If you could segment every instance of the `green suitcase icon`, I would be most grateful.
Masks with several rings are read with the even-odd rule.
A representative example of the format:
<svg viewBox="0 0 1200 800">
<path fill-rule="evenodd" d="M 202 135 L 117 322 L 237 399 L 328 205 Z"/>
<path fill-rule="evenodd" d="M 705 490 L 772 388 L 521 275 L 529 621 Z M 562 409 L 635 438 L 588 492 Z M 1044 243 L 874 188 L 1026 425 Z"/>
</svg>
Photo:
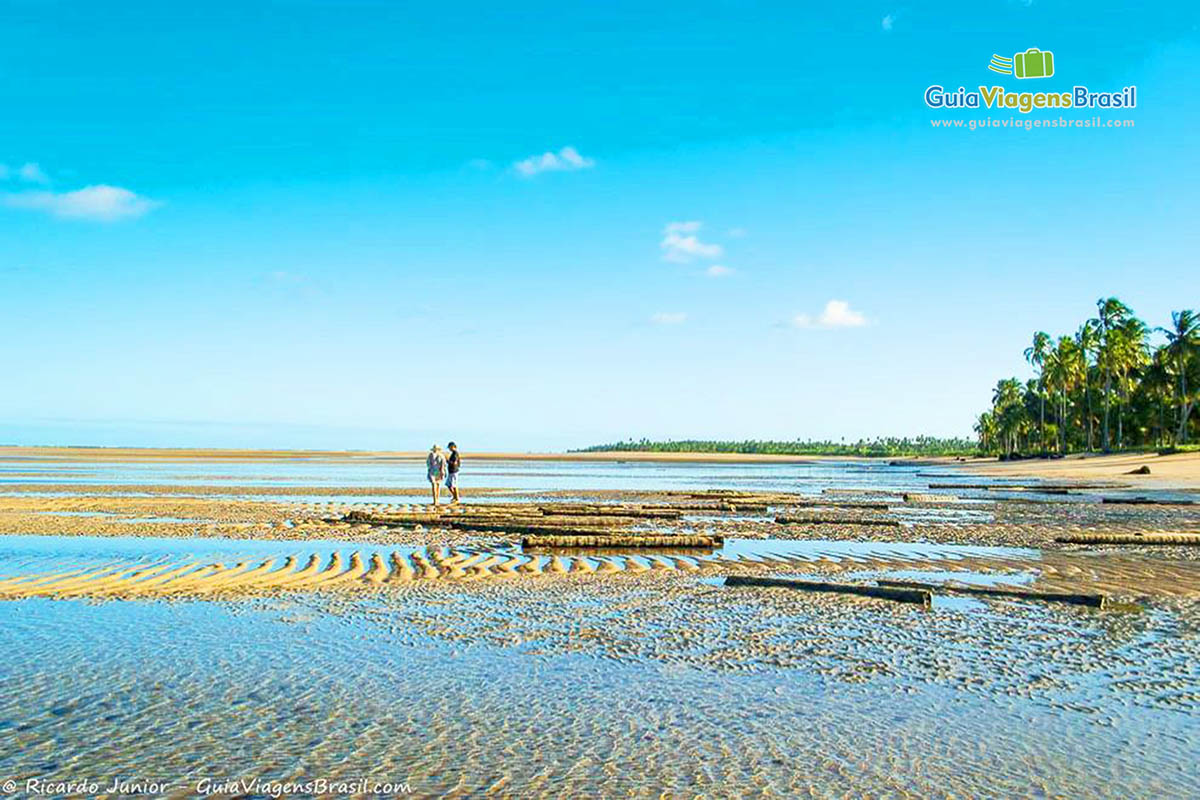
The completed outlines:
<svg viewBox="0 0 1200 800">
<path fill-rule="evenodd" d="M 1017 78 L 1041 78 L 1054 76 L 1054 61 L 1052 51 L 1041 51 L 1037 48 L 1030 48 L 1023 53 L 1014 54 L 1014 73 Z"/>
</svg>

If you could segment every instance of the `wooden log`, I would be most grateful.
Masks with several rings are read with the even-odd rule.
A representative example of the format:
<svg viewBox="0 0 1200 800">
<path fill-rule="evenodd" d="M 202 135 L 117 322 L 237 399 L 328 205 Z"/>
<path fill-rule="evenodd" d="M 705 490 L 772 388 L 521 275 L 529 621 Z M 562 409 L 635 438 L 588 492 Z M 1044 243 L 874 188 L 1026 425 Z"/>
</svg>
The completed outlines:
<svg viewBox="0 0 1200 800">
<path fill-rule="evenodd" d="M 525 536 L 522 540 L 522 549 L 553 548 L 690 548 L 703 548 L 710 549 L 720 546 L 723 542 L 723 537 L 704 535 L 611 535 L 583 532 L 561 533 L 563 532 Z"/>
<path fill-rule="evenodd" d="M 574 516 L 610 516 L 661 519 L 677 519 L 682 516 L 682 511 L 676 508 L 652 508 L 617 506 L 578 506 L 556 505 L 542 505 L 537 508 L 545 515 Z"/>
<path fill-rule="evenodd" d="M 889 503 L 881 501 L 853 501 L 831 500 L 804 500 L 789 504 L 794 507 L 807 508 L 814 507 L 837 508 L 867 509 L 886 510 L 889 508 Z"/>
<path fill-rule="evenodd" d="M 915 581 L 880 579 L 876 582 L 882 586 L 925 589 L 931 592 L 942 591 L 950 593 L 1048 601 L 1098 608 L 1105 608 L 1106 596 L 1099 594 L 1082 594 L 1013 589 L 945 584 L 933 584 Z"/>
<path fill-rule="evenodd" d="M 575 527 L 598 528 L 616 528 L 627 527 L 644 522 L 644 519 L 629 517 L 599 516 L 591 517 L 562 515 L 564 516 L 495 516 L 452 518 L 445 520 L 444 524 L 460 529 L 476 529 L 482 526 L 509 525 L 507 526 L 533 525 L 541 527 Z"/>
<path fill-rule="evenodd" d="M 932 600 L 932 594 L 927 590 L 821 582 L 778 578 L 734 575 L 726 577 L 725 586 L 773 587 L 798 589 L 803 591 L 846 594 L 910 603 L 930 607 Z"/>
<path fill-rule="evenodd" d="M 394 527 L 413 526 L 417 525 L 444 524 L 447 518 L 445 515 L 424 513 L 402 514 L 372 514 L 365 512 L 350 512 L 342 517 L 341 521 L 358 524 L 365 524 Z"/>
<path fill-rule="evenodd" d="M 982 490 L 988 490 L 996 487 L 996 484 L 970 483 L 929 483 L 927 488 L 934 489 Z M 1025 490 L 1027 487 L 1023 485 L 1012 484 L 1003 486 L 1002 488 L 1021 490 Z"/>
<path fill-rule="evenodd" d="M 781 515 L 774 518 L 777 524 L 809 524 L 813 525 L 832 524 L 899 527 L 900 523 L 898 520 L 864 516 L 834 516 L 812 515 Z"/>
<path fill-rule="evenodd" d="M 931 483 L 927 485 L 931 489 L 961 489 L 995 491 L 1019 491 L 1052 494 L 1067 494 L 1073 491 L 1088 490 L 1114 489 L 1125 488 L 1125 485 L 1115 484 L 1074 483 L 1065 485 L 1043 484 L 995 484 L 973 483 Z"/>
<path fill-rule="evenodd" d="M 685 503 L 673 503 L 662 505 L 649 505 L 643 506 L 644 509 L 653 510 L 671 510 L 681 514 L 685 512 L 707 512 L 711 513 L 732 512 L 738 507 L 733 504 L 726 502 L 689 502 Z"/>
<path fill-rule="evenodd" d="M 1192 505 L 1196 502 L 1192 500 L 1178 500 L 1151 498 L 1143 496 L 1125 498 L 1121 497 L 1103 497 L 1100 501 L 1104 504 L 1147 505 Z"/>
<path fill-rule="evenodd" d="M 931 503 L 954 502 L 959 499 L 953 495 L 948 495 L 921 493 L 907 493 L 903 495 L 903 500 L 908 503 Z"/>
<path fill-rule="evenodd" d="M 530 549 L 540 554 L 553 555 L 577 555 L 583 553 L 593 557 L 606 556 L 623 556 L 628 557 L 635 554 L 640 550 L 649 549 L 641 546 L 626 546 L 616 545 L 610 546 L 606 544 L 581 546 L 573 544 L 561 546 L 538 545 L 532 545 Z M 668 547 L 652 547 L 655 556 L 684 556 L 695 558 L 702 556 L 712 556 L 718 548 L 705 546 L 691 547 L 686 546 Z"/>
<path fill-rule="evenodd" d="M 1116 533 L 1080 533 L 1059 536 L 1055 537 L 1055 541 L 1061 543 L 1086 544 L 1163 545 L 1190 546 L 1200 545 L 1200 534 L 1183 533 L 1120 534 Z"/>
<path fill-rule="evenodd" d="M 453 526 L 457 529 L 488 533 L 558 536 L 605 536 L 614 535 L 611 527 L 570 527 L 566 526 L 513 523 L 478 523 L 462 526 Z"/>
</svg>

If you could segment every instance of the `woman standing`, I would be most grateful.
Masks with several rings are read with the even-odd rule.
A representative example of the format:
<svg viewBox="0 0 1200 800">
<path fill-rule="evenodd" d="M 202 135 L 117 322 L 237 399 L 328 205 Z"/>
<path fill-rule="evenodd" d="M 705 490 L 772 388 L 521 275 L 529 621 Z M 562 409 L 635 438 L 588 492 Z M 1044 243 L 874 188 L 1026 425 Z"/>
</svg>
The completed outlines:
<svg viewBox="0 0 1200 800">
<path fill-rule="evenodd" d="M 427 477 L 431 485 L 434 506 L 439 505 L 441 483 L 446 475 L 446 459 L 438 445 L 434 443 L 427 457 Z"/>
</svg>

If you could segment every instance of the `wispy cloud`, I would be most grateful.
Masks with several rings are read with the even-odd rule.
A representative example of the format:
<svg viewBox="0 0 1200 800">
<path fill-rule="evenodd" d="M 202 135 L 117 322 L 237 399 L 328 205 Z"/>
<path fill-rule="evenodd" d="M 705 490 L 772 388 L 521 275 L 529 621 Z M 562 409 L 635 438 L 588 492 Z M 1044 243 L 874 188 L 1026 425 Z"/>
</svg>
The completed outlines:
<svg viewBox="0 0 1200 800">
<path fill-rule="evenodd" d="M 27 182 L 44 184 L 49 183 L 49 179 L 37 163 L 29 162 L 20 167 L 17 172 L 19 179 Z"/>
<path fill-rule="evenodd" d="M 851 309 L 847 301 L 833 299 L 827 302 L 821 313 L 814 317 L 808 314 L 799 314 L 793 318 L 793 325 L 799 328 L 812 329 L 816 328 L 825 329 L 832 329 L 861 327 L 867 325 L 867 319 L 861 312 Z"/>
<path fill-rule="evenodd" d="M 595 160 L 582 156 L 574 147 L 569 146 L 561 148 L 557 153 L 549 151 L 515 162 L 513 166 L 517 173 L 524 177 L 532 177 L 540 173 L 550 171 L 574 171 L 592 168 L 595 164 Z"/>
<path fill-rule="evenodd" d="M 18 167 L 13 168 L 0 162 L 0 180 L 7 180 L 11 178 L 15 178 L 29 183 L 49 184 L 49 178 L 36 162 L 28 162 Z"/>
<path fill-rule="evenodd" d="M 651 322 L 658 325 L 676 325 L 684 323 L 687 318 L 687 314 L 683 312 L 657 312 L 651 316 Z"/>
<path fill-rule="evenodd" d="M 705 270 L 705 274 L 710 277 L 717 278 L 730 276 L 735 271 L 725 265 L 715 264 L 710 266 Z"/>
<path fill-rule="evenodd" d="M 899 16 L 898 12 L 891 12 L 883 17 L 881 21 L 881 26 L 883 31 L 888 32 L 892 31 L 896 20 Z"/>
<path fill-rule="evenodd" d="M 708 260 L 719 258 L 724 251 L 720 244 L 705 243 L 696 235 L 703 225 L 698 221 L 669 222 L 664 228 L 660 246 L 663 260 L 679 263 L 687 263 L 697 258 Z"/>
<path fill-rule="evenodd" d="M 11 193 L 0 197 L 0 202 L 9 207 L 43 211 L 59 218 L 88 220 L 109 222 L 140 217 L 162 204 L 123 188 L 101 184 L 67 192 L 41 191 L 30 191 Z"/>
</svg>

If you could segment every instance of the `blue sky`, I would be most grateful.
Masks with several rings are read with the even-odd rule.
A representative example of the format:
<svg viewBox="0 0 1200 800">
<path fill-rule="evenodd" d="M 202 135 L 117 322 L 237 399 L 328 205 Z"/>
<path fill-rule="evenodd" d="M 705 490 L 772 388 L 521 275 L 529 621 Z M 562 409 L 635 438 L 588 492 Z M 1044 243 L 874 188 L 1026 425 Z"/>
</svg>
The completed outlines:
<svg viewBox="0 0 1200 800">
<path fill-rule="evenodd" d="M 1033 331 L 1071 332 L 1102 295 L 1117 294 L 1154 326 L 1174 309 L 1200 306 L 1196 276 L 1200 14 L 1194 3 L 865 3 L 509 4 L 297 3 L 83 3 L 4 0 L 0 76 L 0 336 L 5 343 L 0 442 L 420 448 L 451 435 L 476 448 L 563 448 L 629 436 L 823 438 L 916 434 L 968 435 L 997 377 L 1028 373 L 1020 355 Z M 1133 129 L 934 130 L 931 118 L 1016 119 L 1014 111 L 931 111 L 922 100 L 927 85 L 1028 91 L 1138 87 L 1138 108 L 1102 115 L 1135 121 Z M 1032 47 L 1054 51 L 1057 75 L 1038 82 L 994 75 L 987 61 Z"/>
</svg>

